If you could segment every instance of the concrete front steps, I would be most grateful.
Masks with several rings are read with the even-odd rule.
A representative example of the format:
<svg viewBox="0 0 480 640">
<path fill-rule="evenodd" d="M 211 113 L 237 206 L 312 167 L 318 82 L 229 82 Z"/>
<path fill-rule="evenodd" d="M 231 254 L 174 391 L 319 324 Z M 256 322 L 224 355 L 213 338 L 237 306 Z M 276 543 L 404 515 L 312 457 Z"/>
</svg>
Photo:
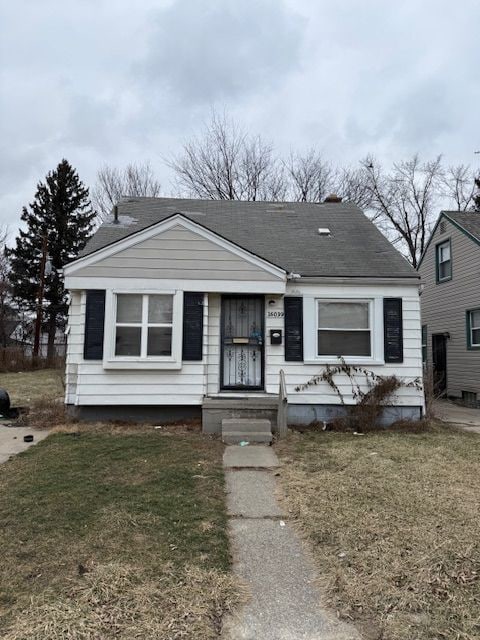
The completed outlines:
<svg viewBox="0 0 480 640">
<path fill-rule="evenodd" d="M 202 428 L 204 433 L 222 433 L 222 423 L 223 419 L 244 419 L 249 421 L 258 419 L 269 420 L 273 426 L 277 420 L 278 396 L 274 394 L 262 394 L 243 397 L 236 395 L 229 396 L 207 397 L 203 400 L 202 409 Z"/>
<path fill-rule="evenodd" d="M 222 441 L 226 444 L 238 444 L 243 441 L 251 443 L 266 444 L 271 444 L 272 440 L 271 421 L 266 419 L 225 418 L 222 421 Z"/>
</svg>

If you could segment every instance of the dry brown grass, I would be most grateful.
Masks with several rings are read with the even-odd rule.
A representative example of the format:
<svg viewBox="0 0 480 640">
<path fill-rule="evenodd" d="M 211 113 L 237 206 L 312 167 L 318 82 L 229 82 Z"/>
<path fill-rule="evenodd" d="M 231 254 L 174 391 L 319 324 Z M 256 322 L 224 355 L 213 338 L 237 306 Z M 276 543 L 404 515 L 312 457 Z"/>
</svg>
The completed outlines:
<svg viewBox="0 0 480 640">
<path fill-rule="evenodd" d="M 197 638 L 201 640 L 218 637 L 222 616 L 244 597 L 231 576 L 222 461 L 223 447 L 220 442 L 191 433 L 163 433 L 150 427 L 94 426 L 79 424 L 74 432 L 63 429 L 0 467 L 0 638 L 11 640 L 108 640 Z"/>
<path fill-rule="evenodd" d="M 6 389 L 10 396 L 12 406 L 29 407 L 36 402 L 45 400 L 49 402 L 63 398 L 64 392 L 63 382 L 64 378 L 64 369 L 42 369 L 40 370 L 19 372 L 17 373 L 0 373 L 0 387 Z"/>
<path fill-rule="evenodd" d="M 87 567 L 80 583 L 76 582 L 65 596 L 47 592 L 33 599 L 29 607 L 18 615 L 3 638 L 7 640 L 127 640 L 156 638 L 173 640 L 187 638 L 209 640 L 218 637 L 223 616 L 234 609 L 239 603 L 239 592 L 237 584 L 231 576 L 217 570 L 188 566 L 181 571 L 166 568 L 159 580 L 153 580 L 142 568 L 118 563 Z"/>
<path fill-rule="evenodd" d="M 366 638 L 386 640 L 472 640 L 480 638 L 480 436 L 434 425 L 429 429 L 415 433 L 388 431 L 357 436 L 351 434 L 323 433 L 294 434 L 277 448 L 283 460 L 282 484 L 288 509 L 311 544 L 320 574 L 324 577 L 331 602 L 343 617 L 353 620 L 362 630 Z"/>
</svg>

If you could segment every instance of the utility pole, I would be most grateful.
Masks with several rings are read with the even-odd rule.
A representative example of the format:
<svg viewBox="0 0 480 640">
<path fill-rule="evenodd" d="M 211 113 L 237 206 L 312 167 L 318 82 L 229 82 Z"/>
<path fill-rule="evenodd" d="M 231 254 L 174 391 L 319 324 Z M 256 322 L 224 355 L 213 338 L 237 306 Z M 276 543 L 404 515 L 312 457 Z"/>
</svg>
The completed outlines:
<svg viewBox="0 0 480 640">
<path fill-rule="evenodd" d="M 33 358 L 37 358 L 39 354 L 40 340 L 42 323 L 43 309 L 43 301 L 45 282 L 45 275 L 47 259 L 47 249 L 48 251 L 47 237 L 46 232 L 43 236 L 42 245 L 42 256 L 40 266 L 40 277 L 37 301 L 36 317 L 33 350 Z"/>
</svg>

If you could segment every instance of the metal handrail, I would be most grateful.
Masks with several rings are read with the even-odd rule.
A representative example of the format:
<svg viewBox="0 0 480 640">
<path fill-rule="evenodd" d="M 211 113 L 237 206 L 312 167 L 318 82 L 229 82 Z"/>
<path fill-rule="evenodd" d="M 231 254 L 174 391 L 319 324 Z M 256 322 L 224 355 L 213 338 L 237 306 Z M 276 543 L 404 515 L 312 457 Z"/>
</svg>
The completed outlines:
<svg viewBox="0 0 480 640">
<path fill-rule="evenodd" d="M 287 390 L 286 385 L 285 374 L 283 370 L 280 370 L 279 375 L 279 392 L 277 416 L 277 432 L 279 437 L 286 435 L 288 427 L 287 423 L 288 401 Z"/>
</svg>

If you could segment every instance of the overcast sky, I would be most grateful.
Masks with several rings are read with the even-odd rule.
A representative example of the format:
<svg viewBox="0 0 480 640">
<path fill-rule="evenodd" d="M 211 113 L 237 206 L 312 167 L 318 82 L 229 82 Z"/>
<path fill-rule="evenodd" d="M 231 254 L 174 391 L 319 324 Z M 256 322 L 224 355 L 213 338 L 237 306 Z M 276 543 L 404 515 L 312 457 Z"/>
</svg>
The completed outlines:
<svg viewBox="0 0 480 640">
<path fill-rule="evenodd" d="M 399 2 L 380 0 L 129 0 L 0 0 L 0 221 L 17 227 L 22 206 L 32 200 L 37 182 L 65 156 L 75 167 L 88 187 L 93 185 L 97 169 L 104 164 L 117 166 L 149 160 L 161 180 L 164 195 L 175 195 L 171 175 L 164 163 L 208 119 L 212 109 L 224 110 L 250 130 L 271 140 L 280 153 L 315 146 L 336 163 L 354 165 L 369 151 L 386 163 L 418 152 L 427 159 L 443 152 L 447 163 L 463 162 L 478 166 L 480 99 L 480 2 L 476 0 L 403 0 Z"/>
</svg>

